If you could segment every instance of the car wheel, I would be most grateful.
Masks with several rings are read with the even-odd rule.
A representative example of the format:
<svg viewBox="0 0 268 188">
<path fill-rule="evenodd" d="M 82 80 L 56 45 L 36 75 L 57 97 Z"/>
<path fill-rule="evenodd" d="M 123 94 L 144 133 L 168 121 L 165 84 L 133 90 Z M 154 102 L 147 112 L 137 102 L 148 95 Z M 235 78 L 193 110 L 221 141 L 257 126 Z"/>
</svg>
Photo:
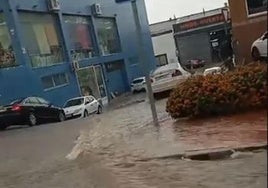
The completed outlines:
<svg viewBox="0 0 268 188">
<path fill-rule="evenodd" d="M 33 126 L 37 125 L 37 119 L 34 113 L 30 113 L 28 117 L 28 124 L 29 126 Z"/>
<path fill-rule="evenodd" d="M 89 116 L 88 111 L 86 109 L 84 112 L 84 116 L 83 114 L 84 118 L 85 118 Z"/>
<path fill-rule="evenodd" d="M 256 61 L 260 59 L 260 55 L 259 51 L 255 46 L 252 50 L 252 57 L 254 61 Z"/>
<path fill-rule="evenodd" d="M 101 114 L 102 112 L 102 107 L 99 105 L 98 107 L 97 114 Z"/>
<path fill-rule="evenodd" d="M 59 112 L 58 117 L 58 121 L 61 122 L 65 121 L 65 116 L 63 112 Z"/>
</svg>

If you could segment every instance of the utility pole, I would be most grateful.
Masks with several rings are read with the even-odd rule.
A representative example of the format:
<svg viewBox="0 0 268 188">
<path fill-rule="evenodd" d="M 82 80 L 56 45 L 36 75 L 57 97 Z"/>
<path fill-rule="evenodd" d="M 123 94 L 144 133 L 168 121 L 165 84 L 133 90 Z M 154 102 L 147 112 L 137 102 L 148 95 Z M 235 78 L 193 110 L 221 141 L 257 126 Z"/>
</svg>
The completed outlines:
<svg viewBox="0 0 268 188">
<path fill-rule="evenodd" d="M 222 8 L 222 13 L 224 17 L 224 27 L 226 37 L 228 33 L 228 27 L 227 29 L 228 25 L 228 10 L 229 12 L 228 7 L 224 6 L 226 7 Z"/>
<path fill-rule="evenodd" d="M 136 0 L 131 0 L 131 4 L 134 18 L 136 29 L 137 36 L 138 40 L 137 43 L 138 41 L 139 60 L 141 66 L 140 66 L 143 70 L 144 71 L 147 89 L 147 94 L 149 101 L 151 109 L 153 120 L 153 122 L 155 126 L 159 126 L 159 124 L 156 109 L 155 102 L 152 90 L 151 82 L 149 73 L 149 69 L 148 62 L 149 62 L 145 53 L 144 44 L 142 37 L 142 30 L 140 21 L 137 7 Z"/>
<path fill-rule="evenodd" d="M 132 10 L 134 18 L 135 23 L 138 42 L 138 46 L 139 60 L 140 66 L 142 69 L 145 76 L 146 83 L 147 89 L 147 94 L 150 104 L 153 120 L 153 122 L 155 126 L 159 126 L 159 124 L 156 109 L 154 98 L 152 90 L 151 82 L 149 73 L 150 69 L 149 71 L 148 59 L 145 53 L 144 42 L 142 36 L 142 30 L 140 21 L 138 11 L 136 0 L 115 0 L 116 4 L 117 3 L 131 2 Z"/>
</svg>

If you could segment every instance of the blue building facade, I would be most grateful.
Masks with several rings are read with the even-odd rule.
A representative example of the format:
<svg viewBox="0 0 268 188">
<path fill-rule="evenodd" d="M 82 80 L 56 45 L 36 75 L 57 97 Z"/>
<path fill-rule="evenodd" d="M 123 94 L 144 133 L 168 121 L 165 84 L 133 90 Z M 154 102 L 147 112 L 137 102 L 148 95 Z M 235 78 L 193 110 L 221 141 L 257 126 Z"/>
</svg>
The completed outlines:
<svg viewBox="0 0 268 188">
<path fill-rule="evenodd" d="M 92 94 L 97 98 L 110 99 L 113 94 L 126 92 L 130 90 L 130 82 L 135 78 L 144 75 L 146 71 L 141 68 L 139 59 L 136 27 L 130 2 L 121 3 L 119 4 L 112 0 L 100 0 L 96 1 L 92 0 L 30 0 L 25 1 L 17 0 L 0 0 L 0 105 L 4 104 L 21 97 L 30 96 L 38 96 L 43 97 L 55 104 L 62 105 L 67 99 L 78 96 Z M 155 62 L 144 0 L 137 0 L 137 4 L 142 30 L 142 38 L 144 42 L 144 52 L 147 56 L 148 64 L 148 71 L 155 68 Z"/>
</svg>

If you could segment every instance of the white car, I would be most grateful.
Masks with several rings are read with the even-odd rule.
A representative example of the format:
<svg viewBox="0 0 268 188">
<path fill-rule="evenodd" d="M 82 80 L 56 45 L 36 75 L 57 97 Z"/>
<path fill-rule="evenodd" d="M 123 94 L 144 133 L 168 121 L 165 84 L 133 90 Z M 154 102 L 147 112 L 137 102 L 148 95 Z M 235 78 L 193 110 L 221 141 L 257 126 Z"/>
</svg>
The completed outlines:
<svg viewBox="0 0 268 188">
<path fill-rule="evenodd" d="M 141 91 L 145 91 L 146 89 L 146 84 L 145 77 L 140 77 L 135 79 L 134 79 L 131 84 L 131 89 L 132 93 L 136 92 L 137 90 L 137 92 Z"/>
<path fill-rule="evenodd" d="M 176 85 L 185 81 L 191 76 L 191 73 L 188 72 L 181 67 L 179 63 L 174 63 L 159 67 L 151 73 L 151 75 L 152 89 L 154 94 L 163 92 L 171 90 L 176 87 Z"/>
<path fill-rule="evenodd" d="M 220 67 L 214 67 L 206 69 L 205 70 L 203 74 L 205 76 L 211 74 L 221 74 L 222 72 L 222 68 Z"/>
<path fill-rule="evenodd" d="M 262 36 L 255 41 L 253 43 L 251 49 L 251 54 L 253 59 L 256 60 L 260 60 L 262 58 L 267 58 L 267 44 L 268 32 L 266 31 Z"/>
<path fill-rule="evenodd" d="M 92 96 L 82 96 L 84 97 L 79 97 L 70 99 L 65 103 L 64 107 L 63 107 L 66 118 L 81 117 L 86 117 L 93 113 L 98 113 L 98 114 L 102 113 L 102 105 Z"/>
</svg>

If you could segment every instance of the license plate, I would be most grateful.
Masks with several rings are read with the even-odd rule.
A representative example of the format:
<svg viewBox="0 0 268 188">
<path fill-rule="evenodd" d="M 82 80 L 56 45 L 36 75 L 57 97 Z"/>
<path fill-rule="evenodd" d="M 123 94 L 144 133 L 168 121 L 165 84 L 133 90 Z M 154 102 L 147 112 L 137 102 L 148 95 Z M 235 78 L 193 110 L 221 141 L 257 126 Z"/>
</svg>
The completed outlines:
<svg viewBox="0 0 268 188">
<path fill-rule="evenodd" d="M 73 116 L 73 114 L 68 114 L 67 113 L 66 118 L 69 118 Z"/>
</svg>

